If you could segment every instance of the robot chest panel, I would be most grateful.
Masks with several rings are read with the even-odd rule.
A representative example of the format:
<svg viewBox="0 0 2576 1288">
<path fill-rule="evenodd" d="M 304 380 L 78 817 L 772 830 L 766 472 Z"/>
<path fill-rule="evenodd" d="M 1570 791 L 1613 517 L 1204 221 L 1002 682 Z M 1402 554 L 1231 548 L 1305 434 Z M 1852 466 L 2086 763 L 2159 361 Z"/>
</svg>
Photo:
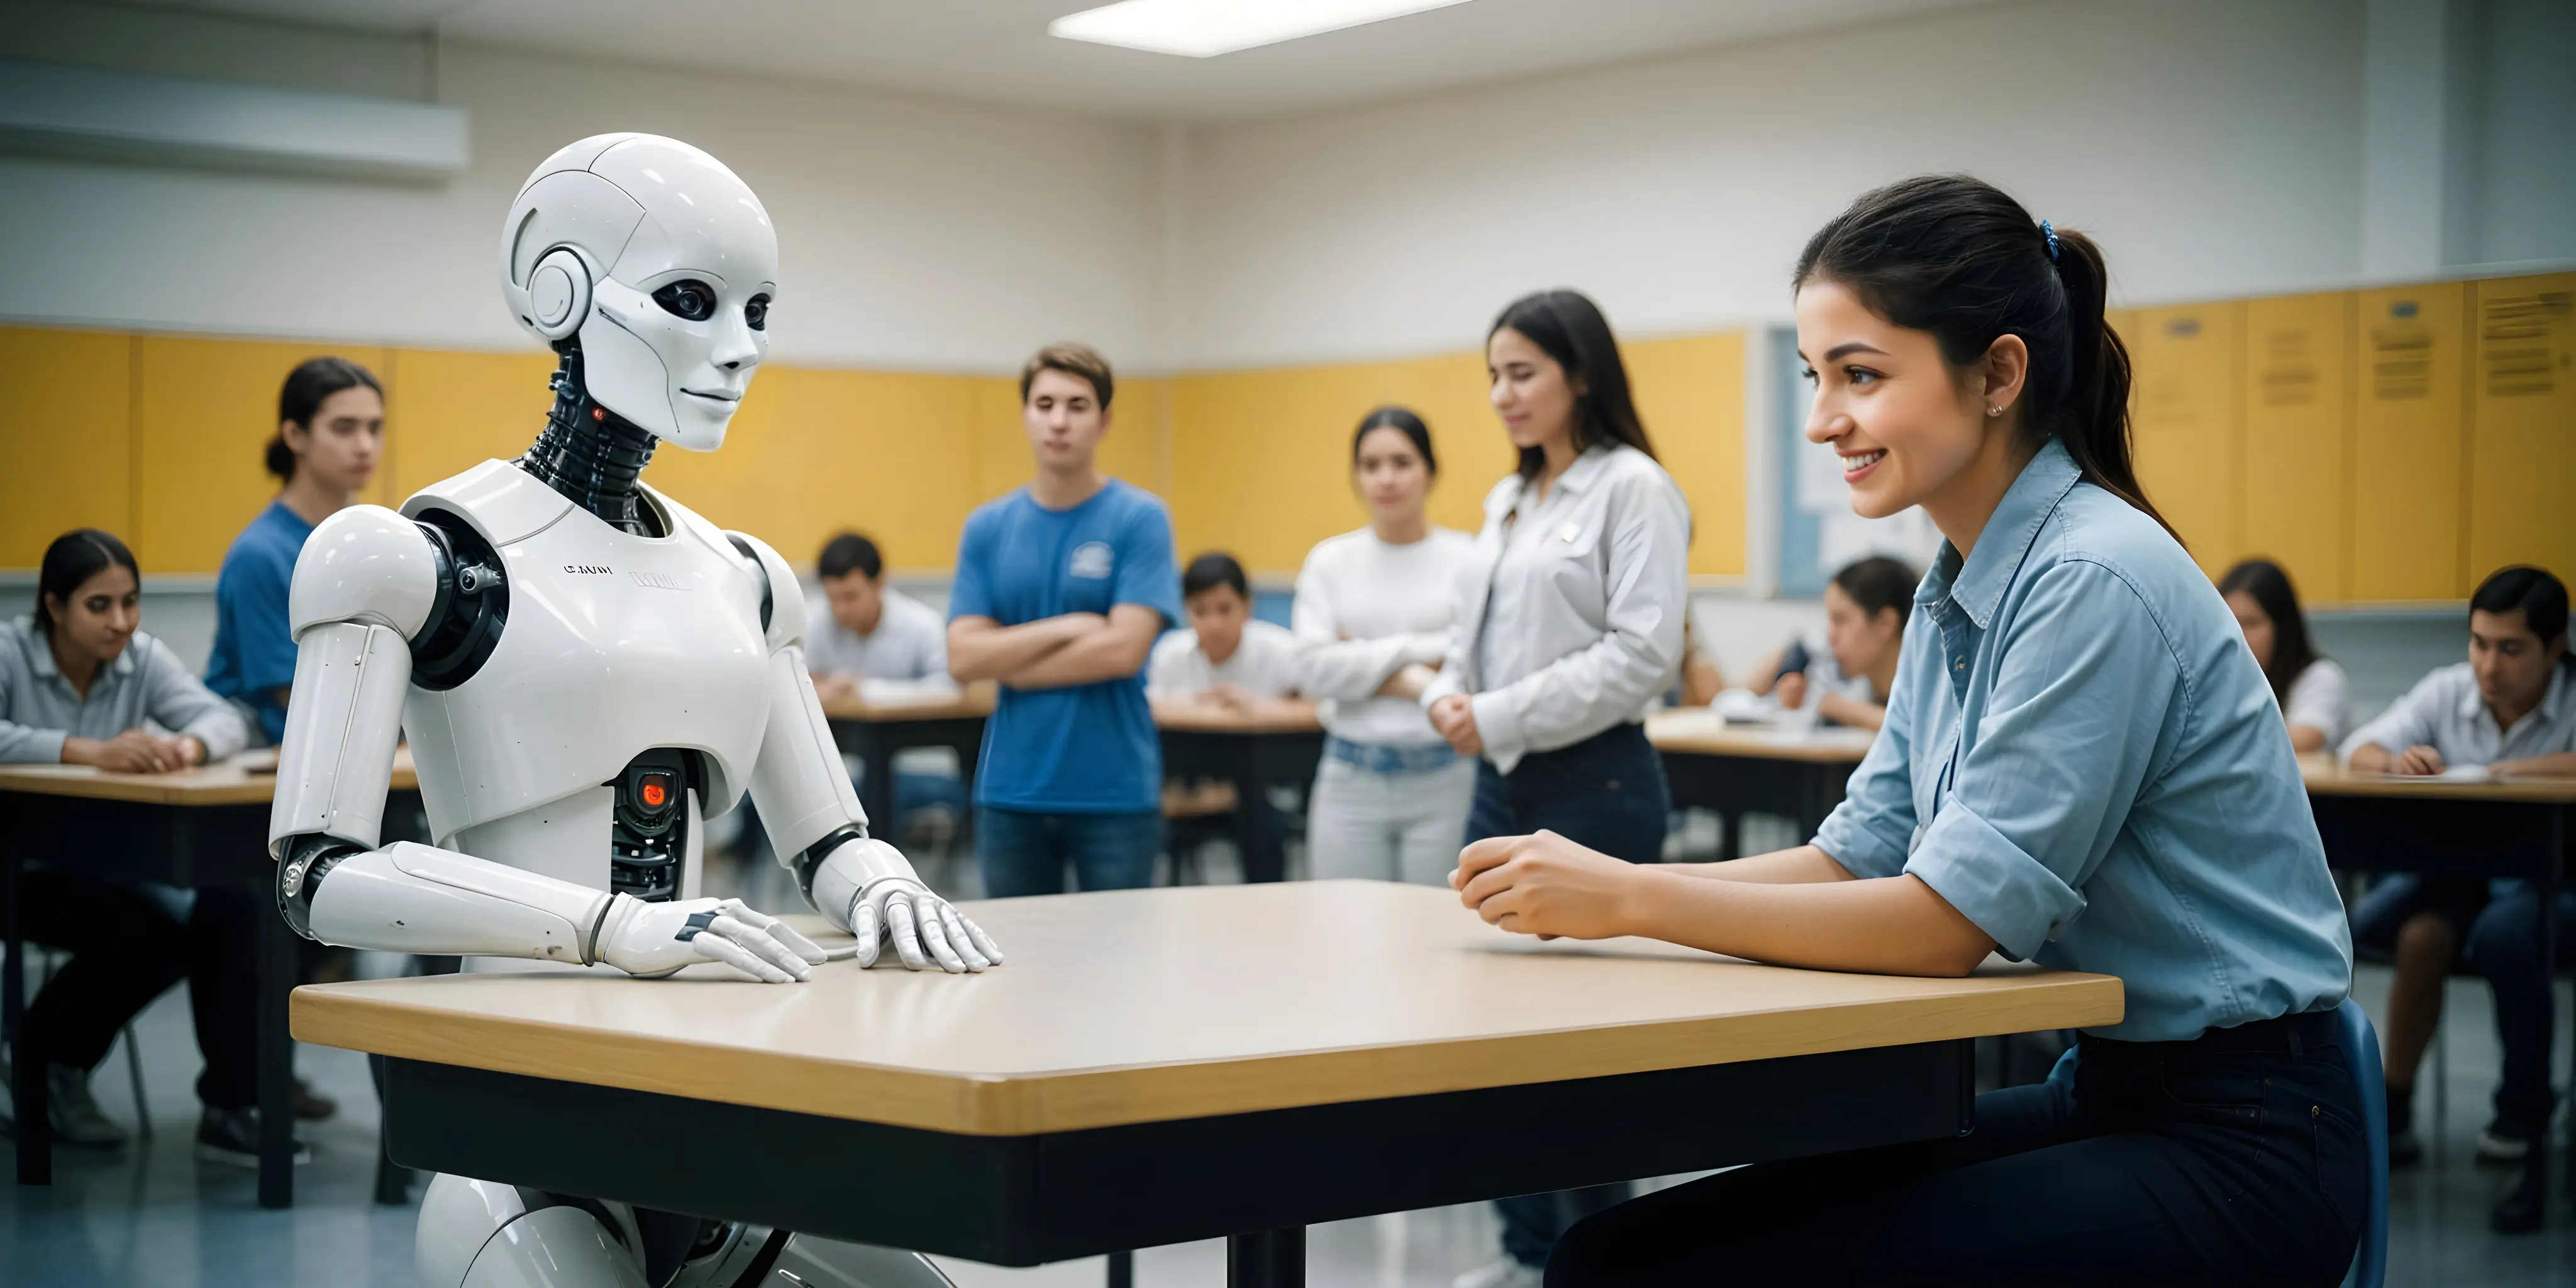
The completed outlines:
<svg viewBox="0 0 2576 1288">
<path fill-rule="evenodd" d="M 766 725 L 768 660 L 756 588 L 743 568 L 685 535 L 657 540 L 621 533 L 576 514 L 538 535 L 502 548 L 510 600 L 508 621 L 493 657 L 466 683 L 445 692 L 414 690 L 407 713 L 434 830 L 441 836 L 611 780 L 644 749 L 669 746 L 704 752 L 710 802 L 729 802 L 746 785 Z"/>
</svg>

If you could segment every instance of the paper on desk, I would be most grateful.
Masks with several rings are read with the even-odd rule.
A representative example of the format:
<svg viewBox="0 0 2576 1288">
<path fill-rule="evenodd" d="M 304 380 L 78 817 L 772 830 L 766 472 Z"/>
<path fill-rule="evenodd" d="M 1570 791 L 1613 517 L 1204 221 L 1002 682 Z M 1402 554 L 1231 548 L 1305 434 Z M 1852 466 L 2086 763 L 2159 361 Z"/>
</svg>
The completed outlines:
<svg viewBox="0 0 2576 1288">
<path fill-rule="evenodd" d="M 2449 766 L 2437 775 L 2371 775 L 2373 780 L 2399 784 L 2421 784 L 2483 782 L 2489 779 L 2489 767 L 2481 765 Z"/>
</svg>

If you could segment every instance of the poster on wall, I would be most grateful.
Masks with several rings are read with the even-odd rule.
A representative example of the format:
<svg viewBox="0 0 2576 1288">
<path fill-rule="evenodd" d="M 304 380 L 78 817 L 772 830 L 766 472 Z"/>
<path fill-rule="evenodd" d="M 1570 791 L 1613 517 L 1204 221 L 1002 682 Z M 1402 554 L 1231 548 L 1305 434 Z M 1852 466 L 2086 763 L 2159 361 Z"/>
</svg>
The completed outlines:
<svg viewBox="0 0 2576 1288">
<path fill-rule="evenodd" d="M 1818 598 L 1834 571 L 1871 555 L 1891 555 L 1922 571 L 1939 549 L 1942 537 L 1919 508 L 1876 520 L 1853 514 L 1837 456 L 1829 446 L 1809 442 L 1804 435 L 1813 394 L 1796 349 L 1795 329 L 1781 326 L 1772 330 L 1769 346 L 1781 395 L 1773 400 L 1777 410 L 1773 429 L 1779 472 L 1778 591 L 1783 597 Z"/>
</svg>

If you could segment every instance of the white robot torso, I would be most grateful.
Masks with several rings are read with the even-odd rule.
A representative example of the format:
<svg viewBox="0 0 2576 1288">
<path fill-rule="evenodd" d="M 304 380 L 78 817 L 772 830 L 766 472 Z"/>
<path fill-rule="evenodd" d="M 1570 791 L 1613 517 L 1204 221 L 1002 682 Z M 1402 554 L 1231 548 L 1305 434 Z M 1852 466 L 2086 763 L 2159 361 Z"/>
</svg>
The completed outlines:
<svg viewBox="0 0 2576 1288">
<path fill-rule="evenodd" d="M 748 787 L 768 716 L 767 579 L 714 525 L 648 488 L 644 494 L 669 536 L 651 537 L 614 529 L 513 464 L 491 461 L 410 497 L 401 510 L 406 519 L 454 515 L 499 553 L 509 605 L 496 649 L 454 687 L 411 686 L 402 716 L 433 837 L 443 846 L 602 890 L 632 885 L 611 878 L 612 833 L 620 775 L 648 750 L 693 752 L 691 780 L 676 798 L 683 838 L 677 897 L 696 898 L 699 821 L 730 809 Z"/>
</svg>

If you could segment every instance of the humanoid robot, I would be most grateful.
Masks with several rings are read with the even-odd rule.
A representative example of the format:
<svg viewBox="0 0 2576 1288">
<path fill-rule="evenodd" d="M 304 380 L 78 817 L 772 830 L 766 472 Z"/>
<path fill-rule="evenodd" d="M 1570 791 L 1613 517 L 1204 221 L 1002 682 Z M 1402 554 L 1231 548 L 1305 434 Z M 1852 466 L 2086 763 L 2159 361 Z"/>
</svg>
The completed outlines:
<svg viewBox="0 0 2576 1288">
<path fill-rule="evenodd" d="M 754 537 L 722 530 L 637 480 L 658 440 L 713 451 L 764 353 L 777 264 L 775 233 L 757 197 L 713 156 L 668 138 L 621 133 L 581 140 L 538 166 L 511 207 L 499 249 L 503 292 L 515 317 L 560 355 L 553 408 L 535 446 L 515 462 L 491 461 L 420 491 L 396 510 L 358 505 L 326 519 L 304 545 L 289 598 L 298 654 L 270 831 L 280 911 L 300 934 L 333 945 L 468 957 L 472 969 L 594 969 L 657 977 L 709 960 L 776 984 L 805 980 L 828 954 L 786 925 L 737 901 L 698 897 L 702 821 L 751 794 L 775 852 L 830 924 L 856 934 L 855 959 L 976 972 L 1003 959 L 990 938 L 926 886 L 897 849 L 871 837 L 805 671 L 803 597 L 788 564 Z M 917 1255 L 441 1175 L 428 1188 L 417 1231 L 416 1269 L 425 1288 L 534 1284 L 660 1288 L 791 1282 L 945 1288 L 942 1275 Z M 407 730 L 435 846 L 379 839 L 398 730 Z"/>
</svg>

